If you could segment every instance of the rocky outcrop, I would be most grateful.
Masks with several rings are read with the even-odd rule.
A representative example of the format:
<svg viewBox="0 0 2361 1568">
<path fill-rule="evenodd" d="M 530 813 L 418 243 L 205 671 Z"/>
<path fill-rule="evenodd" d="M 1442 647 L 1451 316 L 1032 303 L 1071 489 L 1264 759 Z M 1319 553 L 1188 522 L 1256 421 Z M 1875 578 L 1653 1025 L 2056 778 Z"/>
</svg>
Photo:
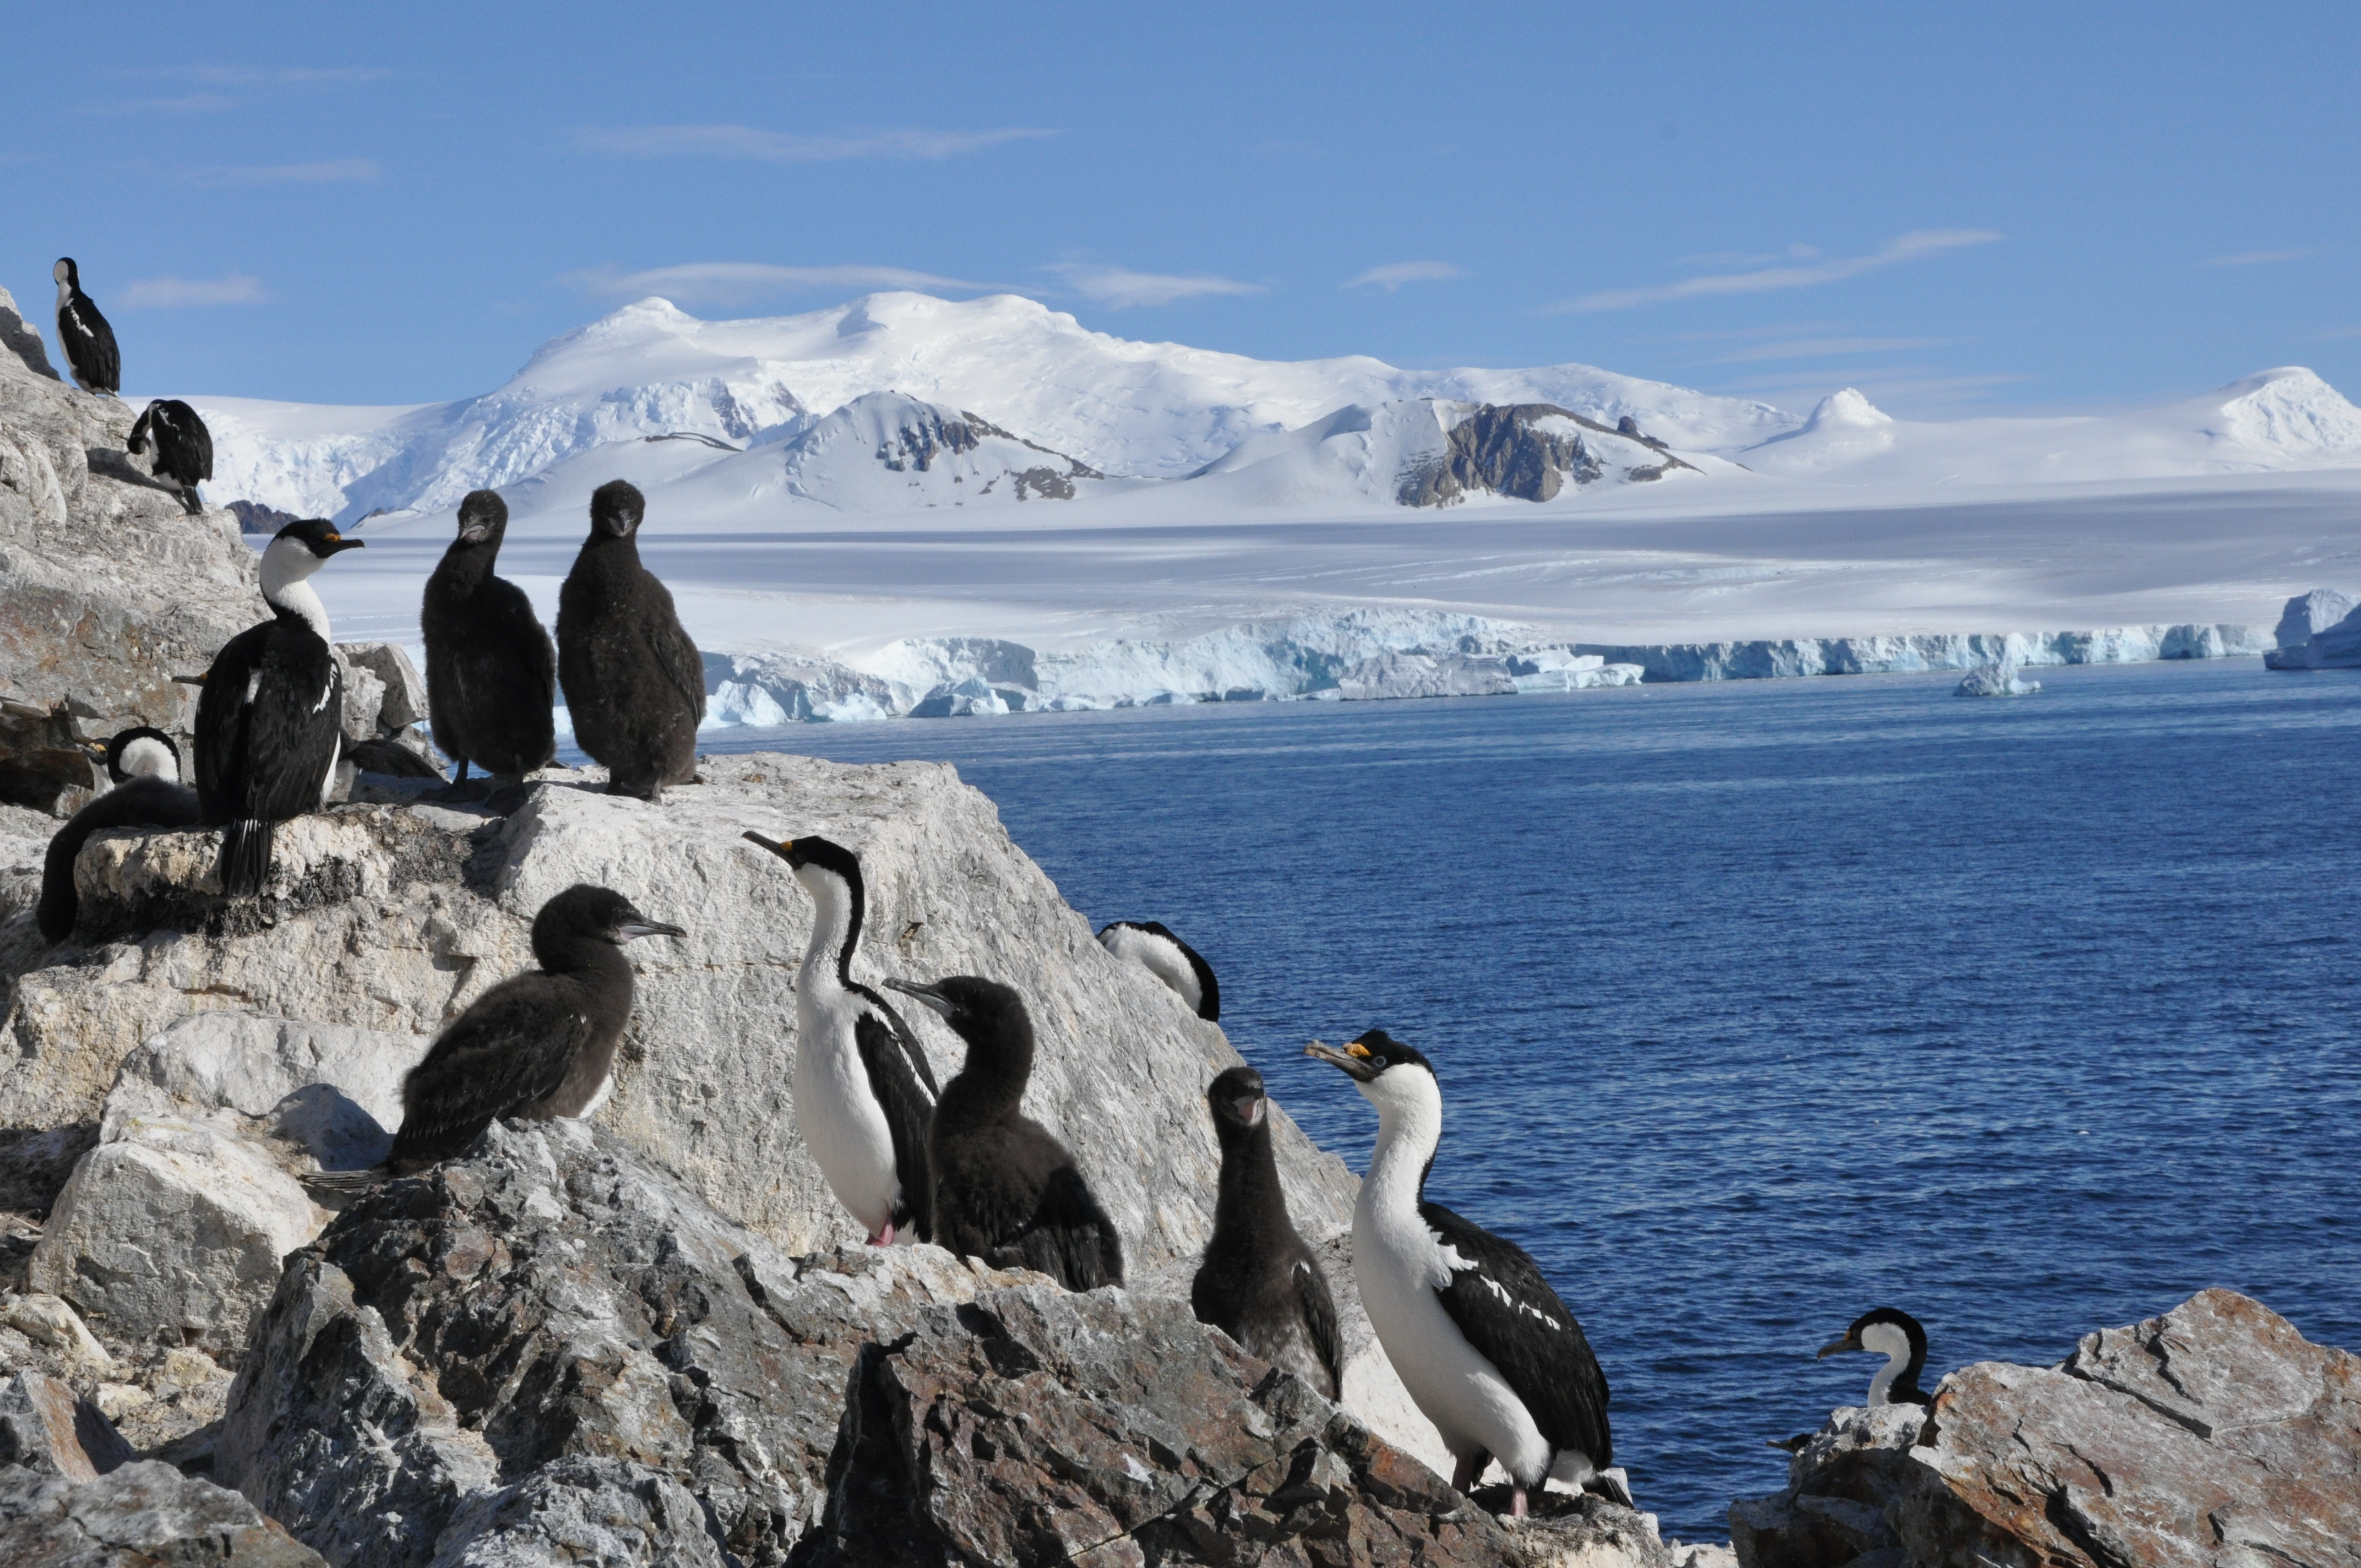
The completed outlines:
<svg viewBox="0 0 2361 1568">
<path fill-rule="evenodd" d="M 1319 1563 L 1667 1567 L 1671 1560 L 1648 1518 L 1593 1498 L 1546 1497 L 1542 1518 L 1505 1524 L 1293 1378 L 1247 1355 L 1225 1336 L 1197 1322 L 1184 1303 L 1107 1290 L 1072 1296 L 1042 1283 L 982 1291 L 968 1306 L 929 1309 L 910 1334 L 868 1346 L 856 1365 L 828 1476 L 828 1514 L 796 1559 L 808 1568 L 882 1568 L 917 1562 L 1006 1564 Z"/>
<path fill-rule="evenodd" d="M 1490 493 L 1532 501 L 1552 500 L 1569 483 L 1578 488 L 1597 481 L 1607 469 L 1584 437 L 1586 432 L 1639 441 L 1662 453 L 1664 444 L 1603 423 L 1551 404 L 1483 405 L 1472 406 L 1446 429 L 1444 450 L 1433 460 L 1416 465 L 1404 474 L 1396 495 L 1401 505 L 1448 506 L 1472 493 Z M 1625 477 L 1642 483 L 1692 466 L 1665 453 L 1661 462 L 1632 468 Z"/>
<path fill-rule="evenodd" d="M 165 1462 L 147 1461 L 125 1464 L 102 1476 L 78 1480 L 16 1467 L 0 1469 L 0 1558 L 15 1568 L 159 1568 L 163 1565 L 217 1565 L 221 1568 L 326 1568 L 324 1559 L 291 1539 L 237 1493 L 185 1475 Z"/>
<path fill-rule="evenodd" d="M 115 1469 L 132 1458 L 131 1451 L 94 1403 L 80 1398 L 66 1382 L 37 1371 L 19 1371 L 0 1384 L 0 1465 L 20 1466 L 74 1481 L 86 1481 Z"/>
<path fill-rule="evenodd" d="M 1950 1374 L 1936 1390 L 1932 1409 L 1843 1410 L 1792 1461 L 1790 1486 L 1779 1497 L 1739 1501 L 1731 1509 L 1732 1542 L 1744 1568 L 1836 1568 L 1874 1552 L 1894 1568 L 2239 1568 L 2263 1563 L 2339 1568 L 2361 1563 L 2361 1357 L 2308 1343 L 2285 1321 L 2248 1298 L 2214 1288 L 2155 1319 L 2084 1336 L 2067 1361 L 2048 1369 L 1984 1362 Z"/>
</svg>

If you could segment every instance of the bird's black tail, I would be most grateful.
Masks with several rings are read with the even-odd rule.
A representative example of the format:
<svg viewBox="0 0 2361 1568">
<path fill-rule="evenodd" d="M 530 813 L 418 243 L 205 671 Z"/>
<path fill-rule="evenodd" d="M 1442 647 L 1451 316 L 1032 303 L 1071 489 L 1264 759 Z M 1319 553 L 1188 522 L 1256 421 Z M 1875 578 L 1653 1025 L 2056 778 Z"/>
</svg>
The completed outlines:
<svg viewBox="0 0 2361 1568">
<path fill-rule="evenodd" d="M 274 822 L 242 819 L 231 822 L 225 829 L 219 869 L 224 894 L 229 896 L 255 896 L 262 891 L 272 861 Z"/>
<path fill-rule="evenodd" d="M 181 490 L 181 498 L 186 512 L 190 515 L 203 515 L 203 504 L 194 485 L 189 485 Z"/>
</svg>

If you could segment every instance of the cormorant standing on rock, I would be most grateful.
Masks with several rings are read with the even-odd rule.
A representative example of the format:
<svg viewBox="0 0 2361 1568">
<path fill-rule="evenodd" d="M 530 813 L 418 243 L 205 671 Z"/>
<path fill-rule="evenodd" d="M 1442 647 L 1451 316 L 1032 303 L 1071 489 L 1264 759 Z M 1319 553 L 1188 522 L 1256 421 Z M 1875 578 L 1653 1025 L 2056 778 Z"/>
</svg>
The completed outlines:
<svg viewBox="0 0 2361 1568">
<path fill-rule="evenodd" d="M 1930 1397 L 1918 1387 L 1927 1356 L 1927 1336 L 1917 1320 L 1896 1308 L 1880 1307 L 1853 1321 L 1845 1335 L 1821 1347 L 1817 1359 L 1842 1353 L 1869 1352 L 1887 1356 L 1886 1364 L 1873 1375 L 1864 1404 L 1872 1408 L 1892 1404 L 1931 1405 Z"/>
<path fill-rule="evenodd" d="M 1442 1130 L 1442 1100 L 1433 1065 L 1420 1053 L 1374 1028 L 1339 1050 L 1315 1041 L 1305 1053 L 1345 1070 L 1380 1114 L 1377 1146 L 1355 1208 L 1353 1267 L 1373 1329 L 1412 1399 L 1436 1428 L 1455 1459 L 1454 1487 L 1470 1493 L 1490 1458 L 1510 1476 L 1512 1517 L 1527 1512 L 1528 1492 L 1554 1477 L 1629 1504 L 1631 1497 L 1612 1464 L 1608 1382 L 1574 1317 L 1525 1251 L 1422 1197 Z"/>
<path fill-rule="evenodd" d="M 153 447 L 150 473 L 157 477 L 171 479 L 179 488 L 184 510 L 193 516 L 204 510 L 196 487 L 213 477 L 214 449 L 209 431 L 194 408 L 180 400 L 153 400 L 134 424 L 126 447 L 135 456 Z"/>
<path fill-rule="evenodd" d="M 616 479 L 599 487 L 591 499 L 591 531 L 561 589 L 557 627 L 558 671 L 577 744 L 609 772 L 609 792 L 659 801 L 664 784 L 694 782 L 696 728 L 706 713 L 703 668 L 699 652 L 679 622 L 670 591 L 640 562 L 635 535 L 644 517 L 644 499 L 631 483 Z"/>
<path fill-rule="evenodd" d="M 1268 1100 L 1259 1072 L 1239 1066 L 1219 1075 L 1209 1087 L 1208 1098 L 1222 1153 L 1213 1234 L 1192 1282 L 1191 1300 L 1197 1318 L 1221 1329 L 1253 1354 L 1288 1371 L 1333 1401 L 1341 1391 L 1340 1343 L 1334 1299 L 1316 1256 L 1291 1223 L 1273 1155 Z"/>
<path fill-rule="evenodd" d="M 422 607 L 430 718 L 435 744 L 453 760 L 453 784 L 465 782 L 470 762 L 502 784 L 514 784 L 555 760 L 554 718 L 557 665 L 555 647 L 522 588 L 493 574 L 509 515 L 503 499 L 492 490 L 474 490 L 458 508 L 456 536 L 426 583 Z"/>
<path fill-rule="evenodd" d="M 71 258 L 61 258 L 53 266 L 53 279 L 58 284 L 57 322 L 61 349 L 74 380 L 85 390 L 112 396 L 119 394 L 120 376 L 119 352 L 110 325 L 91 299 L 81 291 L 77 263 Z"/>
<path fill-rule="evenodd" d="M 275 618 L 240 633 L 222 648 L 203 679 L 195 728 L 197 784 L 205 823 L 225 827 L 221 861 L 222 891 L 232 897 L 259 893 L 269 871 L 274 824 L 318 809 L 331 785 L 342 737 L 342 675 L 333 653 L 325 609 L 307 580 L 333 555 L 364 542 L 342 537 L 333 524 L 314 518 L 281 528 L 261 557 L 261 588 Z"/>
<path fill-rule="evenodd" d="M 71 936 L 78 917 L 78 895 L 72 872 L 82 847 L 97 832 L 126 827 L 186 828 L 201 820 L 197 792 L 180 782 L 178 749 L 168 735 L 155 729 L 141 726 L 117 733 L 104 747 L 105 764 L 114 786 L 75 813 L 52 839 L 46 855 L 37 919 L 43 938 L 54 945 Z"/>
<path fill-rule="evenodd" d="M 366 1170 L 322 1173 L 305 1179 L 307 1185 L 333 1191 L 359 1191 L 390 1176 L 405 1175 L 463 1153 L 497 1117 L 538 1120 L 588 1117 L 603 1104 L 611 1090 L 614 1056 L 633 1007 L 634 973 L 620 947 L 646 936 L 684 937 L 684 928 L 648 918 L 621 893 L 579 883 L 546 901 L 532 926 L 533 950 L 542 970 L 516 975 L 487 991 L 446 1027 L 403 1082 L 404 1116 L 385 1166 Z"/>
<path fill-rule="evenodd" d="M 904 1020 L 878 993 L 852 980 L 851 962 L 862 928 L 866 895 L 858 857 L 825 838 L 808 836 L 783 844 L 749 830 L 742 837 L 785 860 L 817 907 L 812 932 L 796 983 L 797 1034 L 793 1086 L 797 1127 L 833 1194 L 865 1231 L 870 1245 L 891 1245 L 898 1235 L 932 1240 L 931 1190 L 926 1143 L 939 1091 L 929 1062 Z"/>
<path fill-rule="evenodd" d="M 956 1255 L 979 1257 L 991 1266 L 1033 1268 L 1078 1291 L 1123 1281 L 1121 1238 L 1061 1142 L 1019 1109 L 1033 1065 L 1035 1039 L 1027 1011 L 1016 992 L 1005 984 L 972 976 L 952 976 L 928 985 L 888 979 L 885 985 L 912 996 L 944 1017 L 968 1047 L 962 1070 L 943 1088 L 929 1135 L 935 1240 Z"/>
<path fill-rule="evenodd" d="M 1202 1019 L 1217 1023 L 1220 1011 L 1219 985 L 1213 971 L 1202 956 L 1159 922 L 1115 921 L 1098 930 L 1097 940 L 1112 956 L 1142 965 L 1175 992 Z"/>
</svg>

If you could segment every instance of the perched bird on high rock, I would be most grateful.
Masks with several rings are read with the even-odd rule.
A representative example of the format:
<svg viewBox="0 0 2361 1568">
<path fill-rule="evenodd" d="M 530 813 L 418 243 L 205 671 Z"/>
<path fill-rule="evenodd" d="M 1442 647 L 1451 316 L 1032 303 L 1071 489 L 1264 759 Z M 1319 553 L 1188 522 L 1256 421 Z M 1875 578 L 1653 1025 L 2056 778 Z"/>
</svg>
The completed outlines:
<svg viewBox="0 0 2361 1568">
<path fill-rule="evenodd" d="M 1097 941 L 1114 957 L 1142 965 L 1171 990 L 1202 1019 L 1217 1023 L 1220 1012 L 1219 984 L 1213 971 L 1201 955 L 1159 922 L 1115 921 L 1097 931 Z"/>
<path fill-rule="evenodd" d="M 991 1266 L 1032 1268 L 1077 1291 L 1123 1282 L 1121 1238 L 1063 1144 L 1019 1109 L 1036 1055 L 1034 1030 L 1021 996 L 1006 984 L 972 976 L 952 976 L 928 985 L 889 979 L 886 985 L 916 999 L 942 1016 L 967 1045 L 966 1060 L 938 1100 L 929 1138 L 935 1241 L 957 1255 L 978 1257 Z"/>
<path fill-rule="evenodd" d="M 541 970 L 515 975 L 488 990 L 446 1027 L 402 1083 L 403 1120 L 385 1165 L 367 1170 L 323 1173 L 304 1179 L 307 1185 L 332 1191 L 357 1191 L 390 1177 L 408 1174 L 463 1153 L 496 1118 L 584 1118 L 595 1113 L 611 1092 L 614 1058 L 634 1002 L 634 970 L 620 948 L 641 937 L 686 937 L 683 927 L 648 918 L 622 893 L 579 883 L 547 900 L 533 920 L 531 943 Z"/>
<path fill-rule="evenodd" d="M 1211 1082 L 1207 1096 L 1222 1153 L 1213 1231 L 1191 1285 L 1191 1301 L 1197 1319 L 1221 1329 L 1252 1354 L 1292 1374 L 1333 1401 L 1341 1390 L 1341 1347 L 1334 1299 L 1316 1256 L 1292 1224 L 1275 1163 L 1266 1091 L 1259 1072 L 1244 1066 L 1226 1069 Z"/>
<path fill-rule="evenodd" d="M 425 584 L 420 622 L 425 646 L 429 715 L 435 744 L 453 761 L 452 784 L 464 784 L 470 762 L 501 784 L 512 784 L 554 761 L 557 655 L 523 590 L 494 573 L 508 519 L 506 504 L 495 491 L 477 489 L 464 498 L 457 511 L 457 534 Z"/>
<path fill-rule="evenodd" d="M 1442 1130 L 1443 1102 L 1433 1064 L 1419 1052 L 1372 1028 L 1340 1050 L 1314 1041 L 1305 1053 L 1345 1070 L 1379 1113 L 1379 1130 L 1371 1163 L 1356 1201 L 1352 1232 L 1354 1271 L 1372 1327 L 1404 1386 L 1455 1457 L 1454 1487 L 1471 1492 L 1488 1458 L 1510 1475 L 1512 1517 L 1526 1514 L 1529 1492 L 1552 1477 L 1630 1505 L 1631 1496 L 1612 1464 L 1608 1382 L 1577 1322 L 1526 1252 L 1422 1197 Z"/>
<path fill-rule="evenodd" d="M 1912 1315 L 1893 1307 L 1879 1307 L 1853 1321 L 1843 1336 L 1819 1348 L 1817 1359 L 1842 1353 L 1870 1353 L 1885 1355 L 1887 1363 L 1873 1375 L 1863 1404 L 1871 1408 L 1892 1404 L 1931 1405 L 1931 1398 L 1918 1387 L 1927 1358 L 1927 1337 L 1922 1325 Z"/>
<path fill-rule="evenodd" d="M 220 879 L 224 894 L 237 897 L 260 892 L 270 868 L 274 824 L 317 810 L 332 785 L 343 735 L 342 672 L 334 656 L 325 609 L 307 579 L 336 554 L 363 544 L 315 518 L 283 527 L 262 554 L 259 584 L 274 618 L 241 632 L 222 648 L 203 679 L 195 725 L 196 782 L 205 823 L 225 827 Z"/>
<path fill-rule="evenodd" d="M 57 323 L 61 350 L 76 383 L 87 391 L 119 396 L 120 378 L 119 353 L 112 328 L 93 301 L 81 289 L 77 263 L 71 258 L 61 258 L 53 266 L 53 278 L 58 284 Z"/>
<path fill-rule="evenodd" d="M 134 423 L 126 450 L 136 456 L 153 448 L 149 472 L 157 477 L 170 479 L 178 487 L 184 510 L 193 516 L 203 510 L 197 485 L 213 477 L 214 451 L 210 432 L 194 408 L 180 400 L 154 400 Z"/>
<path fill-rule="evenodd" d="M 609 792 L 658 801 L 664 784 L 694 782 L 696 729 L 705 714 L 704 665 L 697 648 L 680 624 L 670 592 L 640 562 L 636 536 L 646 509 L 641 493 L 628 482 L 616 479 L 599 487 L 591 499 L 591 531 L 561 589 L 557 627 L 558 672 L 577 745 L 609 771 Z"/>
<path fill-rule="evenodd" d="M 891 1245 L 897 1237 L 932 1240 L 932 1194 L 927 1145 L 939 1091 L 931 1066 L 904 1020 L 882 996 L 852 979 L 851 963 L 862 929 L 866 894 L 859 859 L 825 837 L 808 836 L 782 843 L 748 830 L 741 836 L 783 859 L 817 906 L 811 936 L 796 981 L 796 1050 L 792 1086 L 798 1130 L 835 1197 L 863 1228 L 870 1245 Z"/>
<path fill-rule="evenodd" d="M 138 727 L 120 732 L 104 744 L 104 757 L 113 787 L 83 806 L 52 838 L 46 855 L 37 919 L 43 938 L 55 945 L 71 934 L 80 913 L 73 871 L 82 845 L 96 832 L 126 827 L 186 828 L 200 821 L 201 810 L 196 791 L 180 782 L 179 750 L 168 735 L 153 728 Z"/>
</svg>

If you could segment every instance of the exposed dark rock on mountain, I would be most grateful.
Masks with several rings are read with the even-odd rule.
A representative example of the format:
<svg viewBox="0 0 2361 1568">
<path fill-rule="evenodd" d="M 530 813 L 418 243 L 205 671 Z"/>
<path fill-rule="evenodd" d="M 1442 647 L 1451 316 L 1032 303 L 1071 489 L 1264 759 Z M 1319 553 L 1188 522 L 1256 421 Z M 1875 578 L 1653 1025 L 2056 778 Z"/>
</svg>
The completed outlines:
<svg viewBox="0 0 2361 1568">
<path fill-rule="evenodd" d="M 1447 506 L 1470 492 L 1488 492 L 1532 501 L 1551 500 L 1570 482 L 1578 487 L 1597 480 L 1605 469 L 1584 440 L 1583 432 L 1626 436 L 1663 451 L 1663 444 L 1639 436 L 1635 429 L 1622 432 L 1551 404 L 1482 405 L 1448 429 L 1446 452 L 1440 461 L 1422 465 L 1404 477 L 1398 497 L 1407 506 Z M 1692 466 L 1667 454 L 1664 463 L 1631 471 L 1633 480 L 1653 479 L 1672 468 Z"/>
<path fill-rule="evenodd" d="M 929 471 L 937 454 L 973 452 L 983 437 L 998 437 L 1056 459 L 1063 467 L 1037 466 L 1016 476 L 1020 497 L 1029 483 L 1038 493 L 1072 499 L 1072 478 L 1104 479 L 1104 475 L 1086 465 L 995 425 L 972 412 L 961 411 L 957 419 L 944 419 L 942 411 L 928 404 L 914 404 L 902 416 L 896 431 L 878 447 L 876 457 L 890 472 Z"/>
<path fill-rule="evenodd" d="M 165 1462 L 147 1461 L 124 1465 L 103 1476 L 80 1481 L 15 1467 L 0 1469 L 0 1559 L 15 1568 L 193 1568 L 200 1564 L 231 1568 L 326 1568 L 324 1558 L 294 1541 L 237 1493 L 182 1474 Z"/>
<path fill-rule="evenodd" d="M 239 499 L 227 502 L 226 508 L 238 521 L 241 530 L 246 532 L 274 535 L 282 528 L 299 520 L 295 514 L 250 500 Z"/>
</svg>

